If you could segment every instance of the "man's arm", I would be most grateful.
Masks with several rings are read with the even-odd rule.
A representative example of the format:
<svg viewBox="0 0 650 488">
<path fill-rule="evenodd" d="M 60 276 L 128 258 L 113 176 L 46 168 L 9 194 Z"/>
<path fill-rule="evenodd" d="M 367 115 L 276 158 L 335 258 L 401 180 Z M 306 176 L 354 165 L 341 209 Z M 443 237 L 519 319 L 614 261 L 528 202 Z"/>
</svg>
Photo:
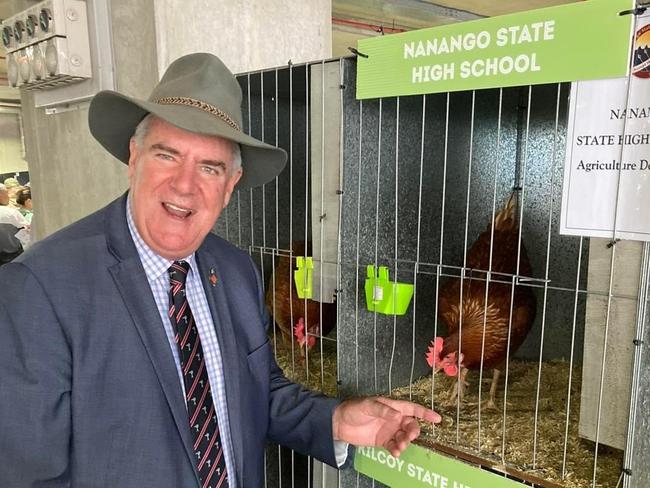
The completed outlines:
<svg viewBox="0 0 650 488">
<path fill-rule="evenodd" d="M 0 487 L 24 487 L 28 486 L 55 487 L 69 486 L 69 454 L 71 435 L 71 358 L 70 349 L 52 305 L 42 285 L 26 267 L 19 263 L 11 263 L 0 268 L 0 280 L 2 287 L 0 300 L 0 404 Z"/>
</svg>

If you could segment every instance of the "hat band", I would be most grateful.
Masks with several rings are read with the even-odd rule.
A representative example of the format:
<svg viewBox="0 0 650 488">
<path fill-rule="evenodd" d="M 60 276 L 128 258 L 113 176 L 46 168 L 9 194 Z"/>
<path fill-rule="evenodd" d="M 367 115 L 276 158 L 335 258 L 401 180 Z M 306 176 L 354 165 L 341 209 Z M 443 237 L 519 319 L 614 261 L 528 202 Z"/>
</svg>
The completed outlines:
<svg viewBox="0 0 650 488">
<path fill-rule="evenodd" d="M 223 111 L 212 105 L 196 99 L 185 97 L 167 97 L 156 100 L 156 103 L 163 105 L 183 105 L 198 108 L 218 117 L 237 131 L 241 131 L 240 127 L 230 116 Z"/>
</svg>

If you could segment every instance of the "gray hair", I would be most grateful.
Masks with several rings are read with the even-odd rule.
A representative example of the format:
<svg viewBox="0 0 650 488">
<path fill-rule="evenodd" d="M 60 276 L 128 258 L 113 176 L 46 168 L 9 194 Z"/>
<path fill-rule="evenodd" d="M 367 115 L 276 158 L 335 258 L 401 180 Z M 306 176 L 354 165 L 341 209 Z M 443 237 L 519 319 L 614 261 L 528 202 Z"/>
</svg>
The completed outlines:
<svg viewBox="0 0 650 488">
<path fill-rule="evenodd" d="M 136 128 L 132 137 L 138 147 L 142 147 L 145 138 L 149 129 L 149 124 L 152 117 L 156 117 L 149 112 L 139 123 Z M 241 148 L 239 144 L 231 140 L 232 146 L 232 161 L 231 174 L 238 170 L 242 165 Z"/>
<path fill-rule="evenodd" d="M 8 191 L 6 186 L 4 184 L 0 183 L 0 192 L 6 192 Z"/>
</svg>

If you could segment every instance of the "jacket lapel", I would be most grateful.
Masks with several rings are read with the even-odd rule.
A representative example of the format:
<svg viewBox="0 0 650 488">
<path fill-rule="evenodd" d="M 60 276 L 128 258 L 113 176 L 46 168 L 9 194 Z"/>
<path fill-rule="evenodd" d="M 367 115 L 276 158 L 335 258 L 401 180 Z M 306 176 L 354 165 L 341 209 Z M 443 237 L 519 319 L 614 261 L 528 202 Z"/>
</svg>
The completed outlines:
<svg viewBox="0 0 650 488">
<path fill-rule="evenodd" d="M 145 273 L 130 234 L 126 220 L 126 195 L 108 208 L 108 214 L 106 220 L 106 232 L 109 248 L 119 261 L 108 269 L 111 274 L 142 341 L 165 395 L 190 462 L 195 466 L 192 442 L 188 422 L 188 417 L 172 353 Z M 198 483 L 198 475 L 195 468 L 195 475 Z"/>
<path fill-rule="evenodd" d="M 222 358 L 223 372 L 226 390 L 226 396 L 229 421 L 238 481 L 241 483 L 243 479 L 245 457 L 243 452 L 242 435 L 243 429 L 240 402 L 241 398 L 240 383 L 236 380 L 239 376 L 240 359 L 236 342 L 236 336 L 231 318 L 227 297 L 221 279 L 213 284 L 210 280 L 211 276 L 217 277 L 221 276 L 217 261 L 211 253 L 201 248 L 196 253 L 197 262 L 201 279 L 205 292 L 215 327 Z"/>
</svg>

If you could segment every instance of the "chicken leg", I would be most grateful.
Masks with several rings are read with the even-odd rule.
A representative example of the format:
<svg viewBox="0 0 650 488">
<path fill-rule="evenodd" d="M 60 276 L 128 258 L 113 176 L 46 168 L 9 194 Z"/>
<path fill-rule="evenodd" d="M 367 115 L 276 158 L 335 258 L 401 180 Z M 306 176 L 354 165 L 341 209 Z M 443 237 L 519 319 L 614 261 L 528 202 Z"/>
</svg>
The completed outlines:
<svg viewBox="0 0 650 488">
<path fill-rule="evenodd" d="M 490 388 L 489 397 L 485 404 L 484 408 L 487 409 L 497 410 L 495 399 L 499 376 L 500 376 L 500 370 L 495 368 L 493 371 L 493 375 Z"/>
<path fill-rule="evenodd" d="M 466 377 L 469 370 L 466 368 L 461 368 L 460 374 L 460 378 L 457 378 L 454 382 L 450 391 L 448 397 L 447 401 L 449 405 L 453 405 L 457 398 L 461 403 L 463 400 L 465 387 L 470 384 L 466 381 Z"/>
</svg>

